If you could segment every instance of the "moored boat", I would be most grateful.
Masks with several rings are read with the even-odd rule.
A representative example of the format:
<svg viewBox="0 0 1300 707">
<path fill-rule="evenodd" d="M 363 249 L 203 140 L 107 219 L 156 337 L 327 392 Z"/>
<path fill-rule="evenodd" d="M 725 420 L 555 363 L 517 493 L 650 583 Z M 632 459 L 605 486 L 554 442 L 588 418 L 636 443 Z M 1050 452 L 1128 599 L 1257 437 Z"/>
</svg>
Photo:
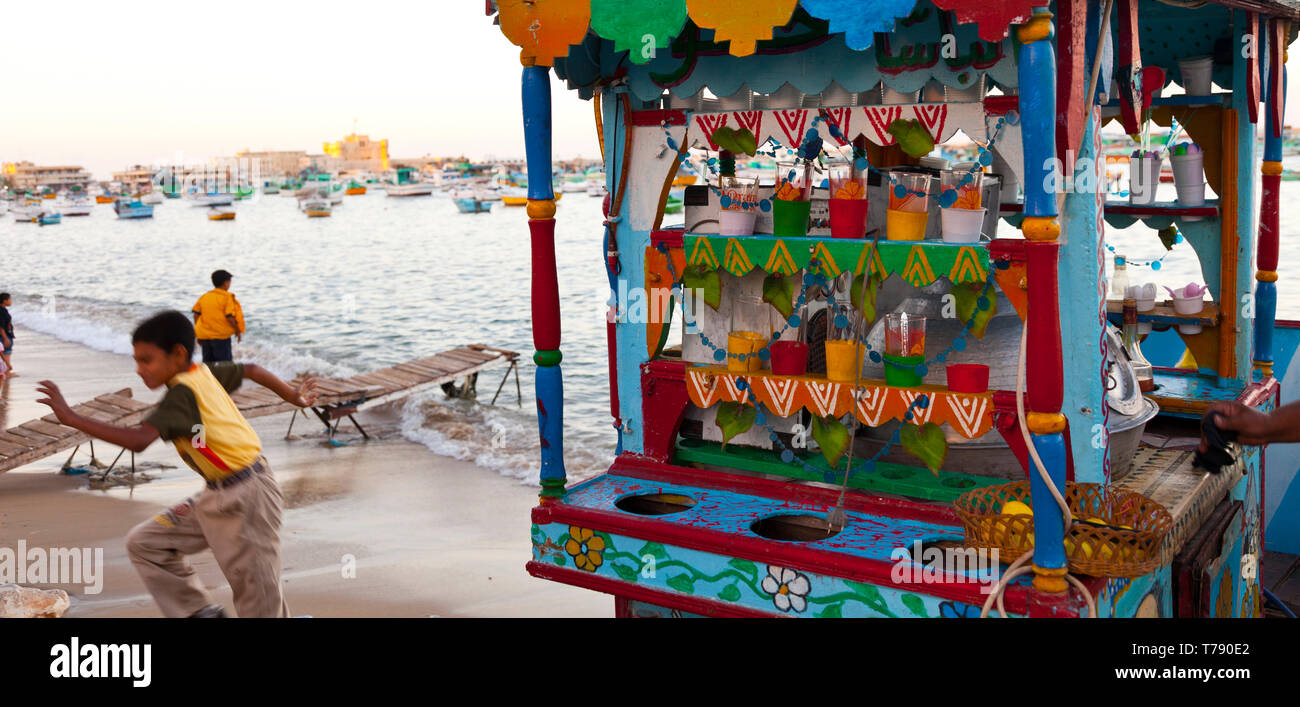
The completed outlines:
<svg viewBox="0 0 1300 707">
<path fill-rule="evenodd" d="M 477 191 L 471 190 L 463 190 L 456 192 L 453 196 L 453 200 L 457 207 L 459 213 L 485 213 L 490 212 L 492 204 L 489 200 L 485 199 L 483 194 Z"/>
<path fill-rule="evenodd" d="M 226 206 L 232 205 L 235 199 L 235 195 L 231 193 L 211 192 L 210 193 L 202 194 L 195 193 L 190 196 L 191 205 L 197 207 Z"/>
<path fill-rule="evenodd" d="M 119 218 L 127 219 L 153 218 L 154 206 L 145 204 L 139 200 L 126 197 L 121 197 L 114 201 L 114 210 Z"/>
<path fill-rule="evenodd" d="M 94 202 L 87 198 L 69 200 L 68 202 L 55 205 L 59 213 L 64 216 L 86 216 L 90 215 L 94 207 Z"/>
<path fill-rule="evenodd" d="M 309 218 L 328 217 L 332 214 L 332 205 L 327 198 L 313 197 L 303 201 L 301 209 Z"/>
<path fill-rule="evenodd" d="M 233 207 L 227 206 L 211 206 L 208 211 L 207 219 L 213 221 L 221 221 L 234 220 L 236 213 Z"/>
<path fill-rule="evenodd" d="M 393 181 L 384 184 L 383 188 L 388 196 L 395 197 L 426 196 L 432 194 L 435 188 L 435 184 L 418 181 L 418 172 L 410 168 L 400 168 L 395 171 Z"/>
</svg>

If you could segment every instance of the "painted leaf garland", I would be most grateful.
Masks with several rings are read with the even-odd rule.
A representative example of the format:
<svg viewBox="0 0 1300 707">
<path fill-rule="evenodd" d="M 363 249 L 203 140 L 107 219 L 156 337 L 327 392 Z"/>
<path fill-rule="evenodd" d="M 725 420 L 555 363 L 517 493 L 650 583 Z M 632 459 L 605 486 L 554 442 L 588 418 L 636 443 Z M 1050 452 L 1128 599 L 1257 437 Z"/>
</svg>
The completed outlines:
<svg viewBox="0 0 1300 707">
<path fill-rule="evenodd" d="M 927 423 L 922 426 L 911 424 L 903 424 L 900 434 L 900 442 L 903 447 L 920 459 L 933 474 L 937 476 L 948 451 L 948 443 L 940 426 L 934 423 Z"/>
<path fill-rule="evenodd" d="M 757 139 L 753 132 L 747 128 L 735 129 L 728 126 L 723 126 L 715 129 L 710 138 L 715 145 L 734 154 L 754 155 L 757 150 Z"/>
<path fill-rule="evenodd" d="M 770 39 L 773 35 L 773 28 L 789 23 L 799 0 L 687 0 L 690 18 L 700 27 L 714 30 L 714 41 L 719 42 L 730 41 L 729 54 L 739 57 L 752 55 L 756 50 L 757 41 Z"/>
<path fill-rule="evenodd" d="M 880 283 L 875 277 L 864 272 L 859 274 L 855 277 L 851 287 L 850 295 L 852 306 L 861 312 L 865 321 L 869 323 L 874 321 L 876 317 L 875 302 Z M 865 276 L 868 280 L 866 287 L 866 298 L 863 300 L 863 285 L 862 280 Z"/>
<path fill-rule="evenodd" d="M 694 296 L 702 296 L 705 302 L 716 311 L 720 305 L 720 276 L 717 270 L 702 264 L 685 268 L 683 275 L 683 285 L 686 289 L 691 290 Z"/>
<path fill-rule="evenodd" d="M 845 425 L 835 418 L 830 416 L 823 418 L 813 415 L 812 420 L 812 433 L 814 440 L 818 443 L 822 455 L 834 469 L 841 457 L 846 453 L 849 442 L 849 432 Z"/>
<path fill-rule="evenodd" d="M 762 289 L 762 299 L 773 306 L 784 317 L 789 318 L 793 312 L 794 285 L 793 278 L 787 277 L 781 274 L 770 274 L 763 280 Z"/>
<path fill-rule="evenodd" d="M 985 287 L 978 283 L 967 283 L 953 286 L 951 291 L 955 301 L 955 313 L 961 323 L 971 322 L 970 332 L 978 339 L 982 339 L 986 332 L 988 323 L 997 312 L 997 300 L 991 291 L 985 293 Z M 987 308 L 980 310 L 981 298 L 985 303 Z"/>
<path fill-rule="evenodd" d="M 724 450 L 727 443 L 736 436 L 743 433 L 751 428 L 756 419 L 757 408 L 737 402 L 723 402 L 719 404 L 715 419 L 715 423 L 722 432 L 723 441 L 722 446 Z"/>
<path fill-rule="evenodd" d="M 657 50 L 669 48 L 673 39 L 681 32 L 687 18 L 686 0 L 590 0 L 591 14 L 591 27 L 599 36 L 613 41 L 616 51 L 628 51 L 630 60 L 635 64 L 645 64 L 655 57 Z"/>
<path fill-rule="evenodd" d="M 905 119 L 899 118 L 891 122 L 886 129 L 895 139 L 903 151 L 910 156 L 919 158 L 929 154 L 934 148 L 934 138 L 921 124 L 918 119 Z"/>
</svg>

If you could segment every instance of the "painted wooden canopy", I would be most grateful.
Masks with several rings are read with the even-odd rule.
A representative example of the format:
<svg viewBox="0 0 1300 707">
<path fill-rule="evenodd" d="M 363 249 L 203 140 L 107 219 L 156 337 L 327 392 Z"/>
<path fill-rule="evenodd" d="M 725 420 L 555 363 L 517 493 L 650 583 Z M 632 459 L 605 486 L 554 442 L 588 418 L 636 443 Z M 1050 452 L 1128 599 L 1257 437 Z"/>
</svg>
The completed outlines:
<svg viewBox="0 0 1300 707">
<path fill-rule="evenodd" d="M 774 39 L 774 30 L 789 23 L 798 8 L 811 17 L 828 23 L 830 33 L 844 32 L 846 45 L 858 51 L 872 47 L 877 33 L 892 33 L 898 20 L 910 18 L 920 3 L 953 12 L 959 22 L 977 27 L 980 40 L 996 43 L 1007 36 L 1010 26 L 1030 19 L 1035 0 L 807 0 L 496 0 L 502 32 L 517 46 L 526 62 L 547 67 L 568 54 L 569 46 L 581 43 L 588 30 L 612 42 L 617 51 L 628 51 L 632 63 L 647 63 L 684 31 L 688 19 L 699 28 L 713 31 L 714 42 L 729 42 L 728 53 L 739 58 L 754 54 L 759 42 Z"/>
</svg>

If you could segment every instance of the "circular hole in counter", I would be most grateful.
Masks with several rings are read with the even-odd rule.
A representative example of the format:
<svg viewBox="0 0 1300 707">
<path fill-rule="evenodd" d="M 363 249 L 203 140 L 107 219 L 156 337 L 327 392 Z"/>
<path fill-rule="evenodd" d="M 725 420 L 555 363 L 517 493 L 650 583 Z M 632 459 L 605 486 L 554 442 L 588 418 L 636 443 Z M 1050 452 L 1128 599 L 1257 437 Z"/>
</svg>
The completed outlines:
<svg viewBox="0 0 1300 707">
<path fill-rule="evenodd" d="M 753 532 L 763 538 L 782 541 L 798 541 L 803 542 L 823 540 L 838 534 L 839 529 L 829 528 L 825 518 L 810 515 L 792 514 L 783 514 L 765 517 L 753 522 L 750 527 Z"/>
<path fill-rule="evenodd" d="M 638 515 L 653 516 L 660 516 L 683 512 L 692 508 L 696 505 L 695 499 L 681 494 L 659 493 L 626 496 L 617 500 L 614 505 L 621 510 Z"/>
<path fill-rule="evenodd" d="M 914 475 L 914 471 L 904 468 L 891 467 L 882 470 L 880 473 L 884 478 L 897 480 L 909 478 Z"/>
<path fill-rule="evenodd" d="M 975 481 L 971 479 L 959 477 L 949 477 L 941 480 L 941 485 L 950 488 L 964 489 L 973 487 L 975 485 Z"/>
</svg>

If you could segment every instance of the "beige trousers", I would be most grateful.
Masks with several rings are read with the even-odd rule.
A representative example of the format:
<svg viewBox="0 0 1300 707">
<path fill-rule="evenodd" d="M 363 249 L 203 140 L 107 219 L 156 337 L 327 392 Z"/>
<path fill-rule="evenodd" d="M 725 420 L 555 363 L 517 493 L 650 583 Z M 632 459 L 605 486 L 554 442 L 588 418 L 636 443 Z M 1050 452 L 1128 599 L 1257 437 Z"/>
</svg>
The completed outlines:
<svg viewBox="0 0 1300 707">
<path fill-rule="evenodd" d="M 237 616 L 244 618 L 289 617 L 280 582 L 281 562 L 279 539 L 283 501 L 282 495 L 268 464 L 265 470 L 224 489 L 206 489 L 131 529 L 126 540 L 128 555 L 165 617 L 186 617 L 214 603 L 185 557 L 211 548 L 218 564 L 231 587 Z"/>
</svg>

